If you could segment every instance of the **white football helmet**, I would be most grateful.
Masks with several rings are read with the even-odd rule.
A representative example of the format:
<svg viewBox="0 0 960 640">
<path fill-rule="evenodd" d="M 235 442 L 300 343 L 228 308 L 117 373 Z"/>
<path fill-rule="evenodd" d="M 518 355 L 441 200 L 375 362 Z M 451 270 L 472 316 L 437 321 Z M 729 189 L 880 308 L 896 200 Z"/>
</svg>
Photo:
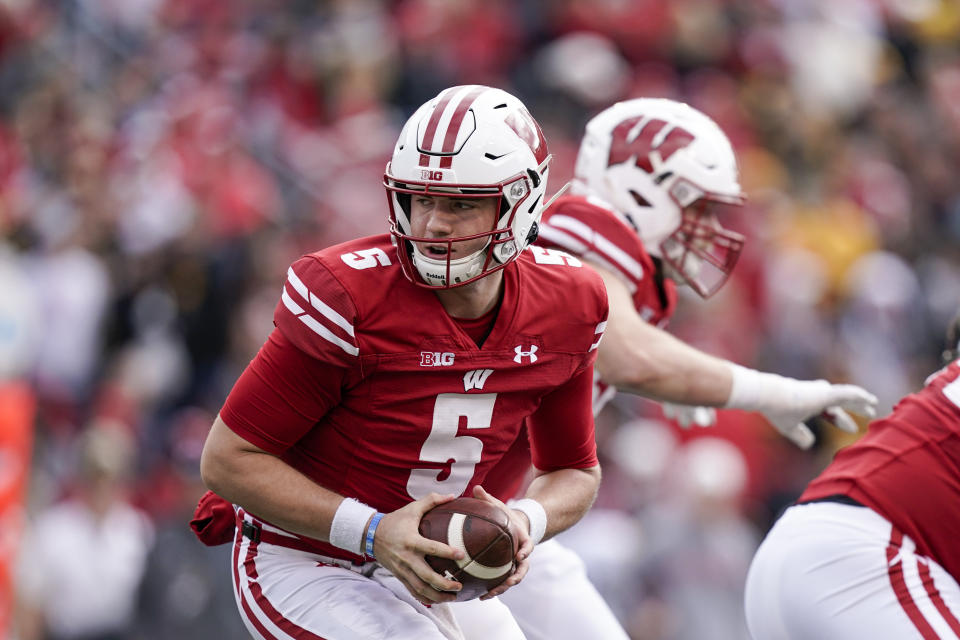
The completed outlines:
<svg viewBox="0 0 960 640">
<path fill-rule="evenodd" d="M 545 139 L 539 126 L 520 100 L 503 90 L 477 85 L 464 85 L 447 89 L 420 107 L 403 127 L 384 177 L 390 209 L 391 232 L 397 241 L 399 258 L 405 275 L 416 285 L 433 288 L 451 288 L 472 282 L 506 266 L 536 239 L 543 206 L 550 160 Z M 430 258 L 419 251 L 416 242 L 438 243 L 438 239 L 412 237 L 410 218 L 410 202 L 413 195 L 447 197 L 496 198 L 500 214 L 491 231 L 469 236 L 439 239 L 447 244 L 447 258 L 441 259 Z M 484 248 L 466 257 L 451 259 L 452 243 L 488 237 Z"/>
<path fill-rule="evenodd" d="M 687 104 L 665 99 L 640 98 L 617 103 L 600 113 L 588 122 L 575 167 L 574 193 L 595 196 L 605 201 L 635 229 L 650 254 L 662 260 L 668 268 L 668 274 L 683 281 L 704 297 L 709 297 L 723 285 L 736 263 L 744 242 L 743 235 L 722 228 L 717 219 L 717 209 L 724 205 L 741 206 L 743 202 L 734 152 L 727 137 L 713 120 Z"/>
</svg>

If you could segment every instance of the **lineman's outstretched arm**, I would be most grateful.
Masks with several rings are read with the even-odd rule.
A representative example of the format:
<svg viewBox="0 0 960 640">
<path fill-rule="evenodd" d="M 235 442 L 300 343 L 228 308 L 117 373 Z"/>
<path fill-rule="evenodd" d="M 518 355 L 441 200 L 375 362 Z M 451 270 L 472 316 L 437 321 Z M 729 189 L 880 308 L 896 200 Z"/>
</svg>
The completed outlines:
<svg viewBox="0 0 960 640">
<path fill-rule="evenodd" d="M 661 401 L 681 404 L 744 409 L 761 412 L 779 432 L 802 448 L 810 447 L 815 439 L 804 421 L 822 415 L 845 431 L 856 432 L 856 424 L 844 409 L 872 417 L 875 413 L 876 397 L 856 385 L 834 385 L 824 380 L 802 381 L 742 367 L 698 350 L 646 322 L 636 311 L 631 295 L 620 278 L 608 270 L 592 265 L 603 278 L 607 288 L 610 312 L 604 337 L 599 346 L 597 367 L 602 379 L 620 389 Z"/>
</svg>

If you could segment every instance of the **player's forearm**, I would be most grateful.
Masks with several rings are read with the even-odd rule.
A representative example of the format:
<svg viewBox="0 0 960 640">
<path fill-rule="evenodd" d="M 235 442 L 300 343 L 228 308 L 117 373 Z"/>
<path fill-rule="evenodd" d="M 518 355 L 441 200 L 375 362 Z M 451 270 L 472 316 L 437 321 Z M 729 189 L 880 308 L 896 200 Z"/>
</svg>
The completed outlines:
<svg viewBox="0 0 960 640">
<path fill-rule="evenodd" d="M 697 350 L 665 332 L 638 319 L 628 330 L 616 326 L 612 335 L 609 328 L 599 347 L 597 367 L 603 380 L 621 390 L 663 401 L 705 406 L 723 406 L 730 396 L 731 376 L 729 365 L 726 361 Z"/>
<path fill-rule="evenodd" d="M 598 265 L 592 265 L 605 281 L 610 309 L 606 330 L 598 348 L 597 368 L 605 382 L 623 390 L 662 401 L 705 406 L 723 406 L 729 397 L 731 388 L 731 373 L 725 361 L 711 356 L 684 343 L 663 330 L 649 324 L 638 314 L 631 294 L 619 276 Z"/>
<path fill-rule="evenodd" d="M 233 432 L 218 415 L 205 445 L 201 459 L 201 474 L 208 488 L 230 501 L 284 529 L 325 541 L 329 540 L 331 524 L 343 497 L 320 486 L 278 458 L 257 448 Z"/>
<path fill-rule="evenodd" d="M 601 477 L 600 466 L 584 469 L 564 469 L 545 473 L 539 472 L 528 488 L 525 497 L 534 499 L 543 506 L 546 516 L 546 531 L 543 539 L 547 539 L 571 526 L 580 520 L 593 503 L 599 487 Z"/>
</svg>

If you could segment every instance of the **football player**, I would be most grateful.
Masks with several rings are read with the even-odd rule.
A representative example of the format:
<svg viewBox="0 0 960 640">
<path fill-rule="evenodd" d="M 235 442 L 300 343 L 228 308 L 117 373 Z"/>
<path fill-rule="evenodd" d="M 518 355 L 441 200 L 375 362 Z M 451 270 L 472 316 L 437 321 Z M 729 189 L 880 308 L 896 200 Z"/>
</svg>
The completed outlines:
<svg viewBox="0 0 960 640">
<path fill-rule="evenodd" d="M 501 90 L 482 86 L 458 86 L 447 89 L 418 109 L 403 127 L 383 179 L 389 202 L 390 233 L 352 241 L 304 256 L 291 266 L 274 316 L 276 328 L 231 391 L 205 443 L 200 469 L 208 487 L 237 506 L 232 575 L 239 611 L 253 637 L 409 640 L 470 638 L 449 611 L 460 584 L 431 570 L 424 555 L 463 559 L 461 550 L 419 536 L 418 524 L 425 511 L 458 495 L 473 495 L 508 510 L 520 542 L 517 573 L 483 598 L 457 605 L 475 609 L 500 638 L 523 638 L 506 608 L 494 597 L 522 579 L 533 544 L 577 522 L 595 498 L 600 473 L 594 444 L 591 384 L 597 345 L 604 330 L 608 308 L 603 282 L 592 270 L 525 249 L 535 236 L 544 203 L 550 158 L 540 127 L 517 98 Z M 480 487 L 485 475 L 516 439 L 526 423 L 538 475 L 523 498 L 509 510 Z"/>
<path fill-rule="evenodd" d="M 872 422 L 863 438 L 840 450 L 826 469 L 810 483 L 795 505 L 787 509 L 769 532 L 753 559 L 746 584 L 745 603 L 748 626 L 754 640 L 825 640 L 853 638 L 888 640 L 960 639 L 960 390 L 960 313 L 949 328 L 942 369 L 930 376 L 921 390 L 900 400 L 889 416 Z"/>
<path fill-rule="evenodd" d="M 745 239 L 721 225 L 724 209 L 743 204 L 735 156 L 728 138 L 709 117 L 685 104 L 671 100 L 642 98 L 616 103 L 593 118 L 587 125 L 577 159 L 571 194 L 560 197 L 545 213 L 536 250 L 558 262 L 585 261 L 603 277 L 610 304 L 610 316 L 597 360 L 596 412 L 619 389 L 667 402 L 681 423 L 712 424 L 715 406 L 760 411 L 778 431 L 802 448 L 811 446 L 815 437 L 803 421 L 823 415 L 845 431 L 856 432 L 856 424 L 844 409 L 872 416 L 877 398 L 855 385 L 832 385 L 825 380 L 801 381 L 743 367 L 694 349 L 662 330 L 676 307 L 676 285 L 687 285 L 703 297 L 712 295 L 723 285 L 735 265 Z M 530 640 L 558 640 L 582 638 L 626 639 L 626 633 L 586 577 L 582 561 L 555 540 L 536 546 L 526 580 L 502 597 Z M 529 467 L 529 444 L 522 437 L 489 476 L 484 486 L 505 501 L 518 490 Z"/>
</svg>

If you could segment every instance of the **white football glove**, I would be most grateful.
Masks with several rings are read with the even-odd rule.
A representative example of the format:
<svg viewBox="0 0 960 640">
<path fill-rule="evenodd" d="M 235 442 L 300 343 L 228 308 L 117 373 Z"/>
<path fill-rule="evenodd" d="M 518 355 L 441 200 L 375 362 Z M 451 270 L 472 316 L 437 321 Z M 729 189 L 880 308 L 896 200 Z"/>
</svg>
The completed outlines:
<svg viewBox="0 0 960 640">
<path fill-rule="evenodd" d="M 750 369 L 732 364 L 733 384 L 730 395 L 725 407 L 757 411 L 763 414 L 780 433 L 800 447 L 806 449 L 813 445 L 815 437 L 804 421 L 824 419 L 845 432 L 857 433 L 857 424 L 844 409 L 873 418 L 876 412 L 877 397 L 859 386 L 846 384 L 832 384 L 825 380 L 803 381 Z"/>
<path fill-rule="evenodd" d="M 692 424 L 701 427 L 709 427 L 715 425 L 716 421 L 716 412 L 713 407 L 697 406 L 662 402 L 661 405 L 664 416 L 675 421 L 683 428 L 689 428 Z"/>
</svg>

